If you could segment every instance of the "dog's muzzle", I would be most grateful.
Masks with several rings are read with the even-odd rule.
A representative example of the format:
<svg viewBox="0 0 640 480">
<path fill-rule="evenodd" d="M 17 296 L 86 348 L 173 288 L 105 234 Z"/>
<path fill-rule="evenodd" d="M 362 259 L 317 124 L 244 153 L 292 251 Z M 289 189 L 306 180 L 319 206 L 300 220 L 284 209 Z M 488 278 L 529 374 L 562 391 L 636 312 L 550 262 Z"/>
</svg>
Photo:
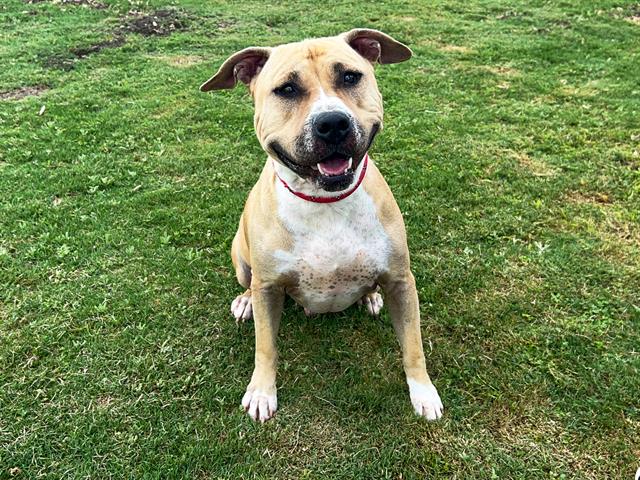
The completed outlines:
<svg viewBox="0 0 640 480">
<path fill-rule="evenodd" d="M 332 111 L 318 114 L 313 121 L 312 128 L 314 136 L 322 141 L 332 145 L 338 145 L 342 143 L 351 132 L 352 128 L 351 124 L 351 120 L 349 116 L 339 111 Z"/>
<path fill-rule="evenodd" d="M 368 136 L 364 137 L 362 129 L 347 113 L 337 110 L 317 113 L 298 138 L 294 150 L 294 154 L 290 155 L 278 142 L 272 142 L 269 146 L 281 162 L 296 174 L 312 181 L 319 187 L 328 192 L 338 192 L 347 189 L 354 181 L 356 172 L 365 154 L 368 150 L 379 128 L 379 124 L 374 124 Z"/>
</svg>

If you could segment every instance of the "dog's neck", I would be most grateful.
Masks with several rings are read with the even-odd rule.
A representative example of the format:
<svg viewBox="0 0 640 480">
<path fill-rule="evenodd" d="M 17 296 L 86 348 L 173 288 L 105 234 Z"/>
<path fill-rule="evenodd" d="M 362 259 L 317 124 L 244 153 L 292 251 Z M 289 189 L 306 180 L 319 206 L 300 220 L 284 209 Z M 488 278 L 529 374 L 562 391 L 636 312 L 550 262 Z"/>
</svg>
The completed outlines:
<svg viewBox="0 0 640 480">
<path fill-rule="evenodd" d="M 288 168 L 276 161 L 272 159 L 272 161 L 277 179 L 291 194 L 306 201 L 317 203 L 332 203 L 337 202 L 346 198 L 353 194 L 360 186 L 365 177 L 369 159 L 366 152 L 365 156 L 356 169 L 353 181 L 347 188 L 339 192 L 328 192 L 318 187 L 312 182 L 299 176 Z"/>
</svg>

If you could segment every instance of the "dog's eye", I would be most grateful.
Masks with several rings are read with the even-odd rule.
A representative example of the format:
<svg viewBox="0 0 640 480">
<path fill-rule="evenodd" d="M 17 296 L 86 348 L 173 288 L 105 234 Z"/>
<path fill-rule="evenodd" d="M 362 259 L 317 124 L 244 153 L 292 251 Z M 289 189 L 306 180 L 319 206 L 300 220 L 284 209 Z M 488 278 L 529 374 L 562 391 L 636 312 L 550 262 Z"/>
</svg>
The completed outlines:
<svg viewBox="0 0 640 480">
<path fill-rule="evenodd" d="M 274 90 L 275 94 L 286 98 L 290 98 L 294 97 L 299 93 L 299 89 L 294 83 L 288 82 Z"/>
<path fill-rule="evenodd" d="M 362 76 L 362 74 L 358 72 L 346 71 L 343 76 L 343 81 L 345 85 L 350 86 L 356 85 L 360 80 Z"/>
</svg>

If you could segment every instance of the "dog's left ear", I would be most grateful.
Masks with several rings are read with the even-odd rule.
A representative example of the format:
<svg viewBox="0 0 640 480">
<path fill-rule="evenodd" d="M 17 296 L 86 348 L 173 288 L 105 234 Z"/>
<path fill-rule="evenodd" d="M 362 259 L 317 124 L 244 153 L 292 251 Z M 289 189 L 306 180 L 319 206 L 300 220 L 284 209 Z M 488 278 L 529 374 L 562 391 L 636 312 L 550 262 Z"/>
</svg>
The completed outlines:
<svg viewBox="0 0 640 480">
<path fill-rule="evenodd" d="M 373 63 L 379 62 L 381 64 L 399 63 L 408 60 L 412 55 L 412 51 L 405 45 L 386 34 L 380 31 L 371 29 L 354 29 L 340 35 L 350 46 L 366 59 Z"/>
</svg>

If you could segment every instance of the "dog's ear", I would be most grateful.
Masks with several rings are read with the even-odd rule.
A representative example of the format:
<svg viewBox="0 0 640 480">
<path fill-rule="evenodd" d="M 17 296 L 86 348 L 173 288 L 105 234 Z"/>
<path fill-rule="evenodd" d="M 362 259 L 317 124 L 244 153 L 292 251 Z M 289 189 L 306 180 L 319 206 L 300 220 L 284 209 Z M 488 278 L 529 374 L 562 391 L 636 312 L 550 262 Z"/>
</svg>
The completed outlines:
<svg viewBox="0 0 640 480">
<path fill-rule="evenodd" d="M 249 47 L 238 52 L 227 59 L 221 66 L 216 74 L 200 86 L 201 91 L 206 92 L 211 90 L 228 89 L 233 88 L 236 84 L 238 80 L 248 85 L 255 76 L 259 73 L 271 54 L 271 48 L 261 47 Z"/>
<path fill-rule="evenodd" d="M 408 60 L 412 55 L 412 51 L 405 45 L 399 42 L 390 36 L 377 30 L 369 29 L 354 29 L 340 35 L 350 46 L 366 59 L 373 63 L 379 62 L 381 64 L 399 63 Z"/>
</svg>

